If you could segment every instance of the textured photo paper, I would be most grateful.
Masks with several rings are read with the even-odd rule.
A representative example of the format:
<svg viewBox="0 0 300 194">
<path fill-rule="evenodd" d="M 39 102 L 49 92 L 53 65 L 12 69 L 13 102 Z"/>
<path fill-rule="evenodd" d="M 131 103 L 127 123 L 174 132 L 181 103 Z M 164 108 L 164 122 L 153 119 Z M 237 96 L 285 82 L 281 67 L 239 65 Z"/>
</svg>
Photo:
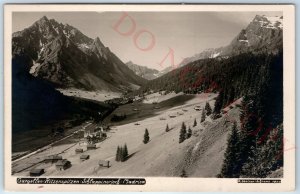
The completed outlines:
<svg viewBox="0 0 300 194">
<path fill-rule="evenodd" d="M 5 55 L 4 77 L 5 93 L 5 189 L 9 191 L 241 191 L 293 191 L 295 187 L 295 78 L 295 22 L 294 5 L 62 5 L 5 5 L 4 25 Z"/>
</svg>

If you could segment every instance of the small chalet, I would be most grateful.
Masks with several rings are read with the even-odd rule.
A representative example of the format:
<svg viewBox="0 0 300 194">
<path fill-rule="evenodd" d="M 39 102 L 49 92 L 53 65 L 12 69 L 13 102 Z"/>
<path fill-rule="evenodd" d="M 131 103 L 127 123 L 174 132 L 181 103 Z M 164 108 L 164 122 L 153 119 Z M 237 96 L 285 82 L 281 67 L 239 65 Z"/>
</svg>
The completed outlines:
<svg viewBox="0 0 300 194">
<path fill-rule="evenodd" d="M 56 169 L 61 171 L 66 169 L 70 167 L 71 167 L 71 162 L 66 159 L 65 159 L 58 161 L 56 164 Z"/>
<path fill-rule="evenodd" d="M 83 153 L 83 149 L 81 148 L 77 148 L 75 151 L 76 154 Z"/>
<path fill-rule="evenodd" d="M 200 105 L 198 105 L 194 107 L 194 110 L 198 111 L 202 110 Z"/>
<path fill-rule="evenodd" d="M 88 144 L 87 146 L 87 150 L 92 150 L 96 149 L 96 144 Z"/>
<path fill-rule="evenodd" d="M 32 169 L 30 172 L 30 176 L 40 176 L 45 173 L 44 169 Z"/>
<path fill-rule="evenodd" d="M 170 118 L 175 118 L 177 116 L 174 114 L 169 115 Z"/>
<path fill-rule="evenodd" d="M 89 159 L 90 157 L 90 155 L 81 155 L 80 158 L 81 161 L 84 161 Z"/>
<path fill-rule="evenodd" d="M 51 156 L 47 156 L 44 161 L 46 162 L 44 163 L 50 163 L 48 162 L 55 163 L 59 161 L 62 160 L 62 156 L 56 155 L 49 155 Z"/>
<path fill-rule="evenodd" d="M 103 160 L 99 160 L 98 164 L 99 164 L 100 167 L 105 167 L 109 168 L 110 166 L 109 165 L 110 161 Z"/>
</svg>

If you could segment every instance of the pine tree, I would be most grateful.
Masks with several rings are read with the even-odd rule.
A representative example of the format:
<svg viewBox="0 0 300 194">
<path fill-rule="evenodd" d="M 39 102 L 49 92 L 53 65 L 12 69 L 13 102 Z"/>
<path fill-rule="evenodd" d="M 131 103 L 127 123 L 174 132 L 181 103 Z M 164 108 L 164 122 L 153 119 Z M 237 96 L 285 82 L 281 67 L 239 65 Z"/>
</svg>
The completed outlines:
<svg viewBox="0 0 300 194">
<path fill-rule="evenodd" d="M 166 132 L 170 131 L 168 124 L 167 125 L 165 130 Z"/>
<path fill-rule="evenodd" d="M 122 161 L 120 162 L 124 161 L 123 154 L 123 147 L 120 147 L 119 156 L 119 161 Z"/>
<path fill-rule="evenodd" d="M 229 95 L 229 100 L 228 98 L 229 103 L 232 103 L 234 101 L 235 95 L 235 91 L 234 87 L 231 87 Z"/>
<path fill-rule="evenodd" d="M 227 143 L 227 148 L 224 157 L 225 157 L 222 168 L 221 172 L 220 177 L 231 178 L 238 178 L 239 176 L 239 171 L 238 167 L 237 162 L 239 159 L 238 151 L 239 147 L 239 138 L 237 126 L 236 122 L 234 122 L 234 124 L 232 128 L 232 131 Z"/>
<path fill-rule="evenodd" d="M 221 107 L 223 108 L 228 105 L 229 94 L 228 93 L 227 85 L 226 85 L 223 90 L 225 92 L 223 93 L 222 106 Z"/>
<path fill-rule="evenodd" d="M 224 94 L 223 90 L 221 90 L 215 102 L 214 108 L 214 112 L 213 110 L 214 115 L 216 115 L 220 114 L 222 108 L 223 102 Z"/>
<path fill-rule="evenodd" d="M 187 139 L 191 137 L 192 135 L 192 131 L 190 127 L 188 128 L 190 129 L 188 129 L 186 137 Z"/>
<path fill-rule="evenodd" d="M 186 128 L 184 127 L 185 128 L 181 128 L 179 138 L 179 143 L 182 143 L 186 138 Z"/>
<path fill-rule="evenodd" d="M 195 117 L 193 127 L 197 126 L 197 122 Z"/>
<path fill-rule="evenodd" d="M 238 174 L 241 174 L 243 167 L 250 166 L 247 164 L 247 162 L 251 161 L 254 156 L 254 154 L 258 154 L 252 149 L 256 149 L 256 140 L 259 139 L 257 135 L 259 134 L 254 134 L 254 133 L 259 126 L 257 115 L 257 110 L 255 106 L 253 96 L 251 95 L 246 95 L 242 102 L 242 109 L 240 118 L 241 120 L 241 127 L 239 139 L 240 139 L 238 147 L 240 148 L 237 151 L 238 159 L 235 163 L 237 164 L 237 170 L 236 170 Z"/>
<path fill-rule="evenodd" d="M 203 108 L 201 118 L 201 122 L 204 122 L 206 118 L 205 110 Z"/>
<path fill-rule="evenodd" d="M 208 102 L 206 102 L 205 109 L 207 117 L 208 116 L 212 113 L 212 110 Z"/>
<path fill-rule="evenodd" d="M 186 126 L 184 122 L 182 122 L 182 124 L 181 129 L 182 129 L 186 130 Z"/>
<path fill-rule="evenodd" d="M 125 161 L 127 159 L 128 155 L 128 149 L 126 144 L 125 144 L 122 150 L 122 158 L 123 160 L 121 161 Z"/>
<path fill-rule="evenodd" d="M 128 151 L 127 144 L 125 144 L 124 149 L 124 153 L 126 154 L 124 154 L 127 158 L 128 154 Z"/>
<path fill-rule="evenodd" d="M 143 143 L 146 144 L 148 143 L 150 139 L 148 129 L 146 128 L 145 130 Z"/>
<path fill-rule="evenodd" d="M 118 145 L 117 149 L 116 156 L 115 160 L 118 161 L 120 161 L 120 147 Z"/>
</svg>

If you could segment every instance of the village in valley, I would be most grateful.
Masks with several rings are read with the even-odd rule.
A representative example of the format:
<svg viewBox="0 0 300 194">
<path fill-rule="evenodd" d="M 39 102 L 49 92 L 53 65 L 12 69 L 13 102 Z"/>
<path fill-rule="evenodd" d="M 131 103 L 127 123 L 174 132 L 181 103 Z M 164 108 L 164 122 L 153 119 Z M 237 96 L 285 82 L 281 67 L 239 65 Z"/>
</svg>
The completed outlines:
<svg viewBox="0 0 300 194">
<path fill-rule="evenodd" d="M 185 152 L 192 150 L 197 150 L 202 141 L 200 137 L 208 129 L 212 127 L 216 128 L 215 123 L 211 118 L 212 114 L 212 110 L 217 94 L 213 93 L 204 93 L 195 95 L 171 92 L 167 94 L 162 92 L 148 94 L 143 97 L 137 97 L 127 103 L 120 106 L 112 113 L 102 121 L 97 123 L 92 120 L 84 122 L 79 128 L 66 138 L 62 136 L 61 140 L 39 149 L 32 154 L 24 156 L 13 161 L 13 175 L 20 176 L 79 176 L 157 176 L 161 175 L 170 176 L 176 175 L 181 176 L 185 176 L 187 169 L 177 168 L 178 163 L 175 161 L 185 157 Z M 208 153 L 212 151 L 218 153 L 209 157 L 213 160 L 219 160 L 223 157 L 224 151 L 222 143 L 226 142 L 226 135 L 221 135 L 221 145 L 217 140 L 211 148 L 216 150 L 204 150 Z M 221 161 L 214 169 L 205 176 L 214 176 L 221 167 Z M 239 112 L 231 106 L 232 112 Z M 212 142 L 217 137 L 210 137 Z M 159 144 L 159 146 L 152 146 L 155 144 Z"/>
<path fill-rule="evenodd" d="M 13 14 L 14 31 L 12 35 L 12 109 L 11 148 L 7 159 L 11 160 L 10 175 L 17 177 L 163 177 L 245 178 L 283 177 L 283 109 L 283 13 L 250 13 L 236 12 L 228 15 L 222 12 L 156 13 L 132 12 L 130 17 L 128 13 L 110 12 L 96 13 L 100 17 L 96 19 L 94 13 L 81 13 L 73 12 L 51 13 L 22 12 Z M 120 33 L 112 27 L 111 18 L 115 18 L 117 23 L 120 16 L 129 18 L 144 18 L 143 23 L 149 27 L 155 27 L 152 22 L 160 22 L 159 28 L 166 27 L 165 31 L 159 30 L 156 35 L 175 43 L 173 47 L 185 53 L 182 62 L 176 66 L 174 60 L 180 56 L 169 46 L 169 52 L 165 56 L 165 48 L 148 56 L 136 53 L 137 49 L 131 41 L 123 42 L 118 40 Z M 165 67 L 154 67 L 163 55 Z M 95 22 L 90 31 L 86 31 L 85 23 Z M 244 21 L 232 21 L 237 16 Z M 200 40 L 208 42 L 202 48 Z M 166 21 L 170 22 L 171 28 L 165 26 Z M 102 23 L 100 29 L 93 28 Z M 224 37 L 223 29 L 228 31 Z M 210 40 L 206 34 L 211 34 Z M 184 36 L 180 31 L 185 30 Z"/>
</svg>

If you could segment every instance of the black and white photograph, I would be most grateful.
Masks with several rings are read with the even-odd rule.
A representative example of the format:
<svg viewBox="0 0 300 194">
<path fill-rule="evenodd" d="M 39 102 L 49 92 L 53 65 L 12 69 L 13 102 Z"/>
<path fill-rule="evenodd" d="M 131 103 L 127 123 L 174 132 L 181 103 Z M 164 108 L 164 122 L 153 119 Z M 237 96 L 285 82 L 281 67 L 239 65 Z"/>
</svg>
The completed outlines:
<svg viewBox="0 0 300 194">
<path fill-rule="evenodd" d="M 6 40 L 5 50 L 7 54 L 5 68 L 10 73 L 5 75 L 8 107 L 9 122 L 5 125 L 5 146 L 6 174 L 15 185 L 12 190 L 32 184 L 55 186 L 49 178 L 71 187 L 80 185 L 77 181 L 62 182 L 67 178 L 83 178 L 81 184 L 99 184 L 96 179 L 127 178 L 113 184 L 148 185 L 154 179 L 164 178 L 186 182 L 193 181 L 194 188 L 184 187 L 187 191 L 201 191 L 206 180 L 215 180 L 208 183 L 218 185 L 218 181 L 227 181 L 241 190 L 242 186 L 263 188 L 261 183 L 270 181 L 274 189 L 286 186 L 287 190 L 294 188 L 295 125 L 294 116 L 294 49 L 292 40 L 294 33 L 293 6 L 252 6 L 240 5 L 240 10 L 226 5 L 223 11 L 220 7 L 190 6 L 172 6 L 178 9 L 169 9 L 147 5 L 115 9 L 96 7 L 80 10 L 80 5 L 74 5 L 74 9 L 66 5 L 59 9 L 50 8 L 47 12 L 47 5 L 27 7 L 8 5 Z M 223 184 L 213 190 L 227 187 Z M 249 180 L 260 181 L 249 184 Z M 157 187 L 153 190 L 165 190 Z M 198 178 L 202 183 L 197 185 Z"/>
</svg>

